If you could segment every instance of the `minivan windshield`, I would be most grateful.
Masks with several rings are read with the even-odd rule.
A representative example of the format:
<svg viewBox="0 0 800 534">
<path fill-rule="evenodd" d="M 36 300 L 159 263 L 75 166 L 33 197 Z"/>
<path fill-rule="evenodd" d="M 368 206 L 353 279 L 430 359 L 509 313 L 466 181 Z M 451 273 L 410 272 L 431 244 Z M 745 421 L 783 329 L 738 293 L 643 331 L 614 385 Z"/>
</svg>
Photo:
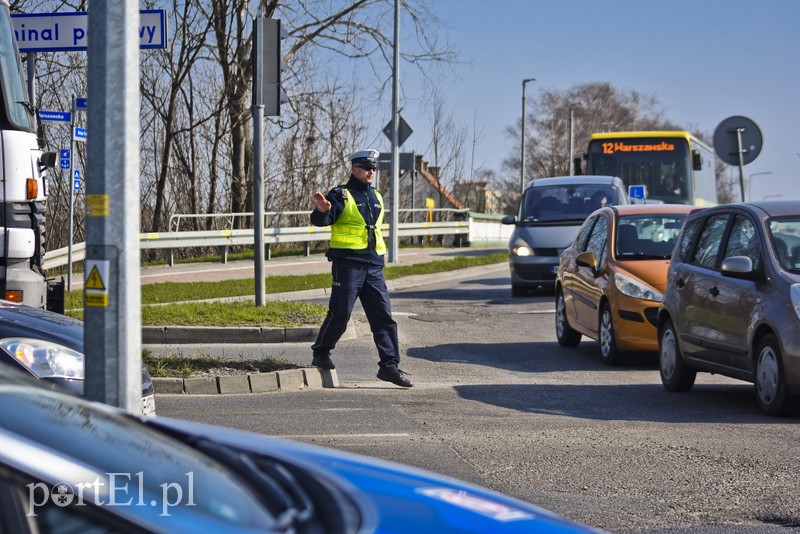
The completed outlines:
<svg viewBox="0 0 800 534">
<path fill-rule="evenodd" d="M 521 208 L 520 221 L 525 222 L 545 222 L 571 220 L 584 220 L 588 214 L 601 207 L 620 204 L 620 191 L 611 184 L 567 184 L 547 186 L 532 187 L 527 190 Z"/>
</svg>

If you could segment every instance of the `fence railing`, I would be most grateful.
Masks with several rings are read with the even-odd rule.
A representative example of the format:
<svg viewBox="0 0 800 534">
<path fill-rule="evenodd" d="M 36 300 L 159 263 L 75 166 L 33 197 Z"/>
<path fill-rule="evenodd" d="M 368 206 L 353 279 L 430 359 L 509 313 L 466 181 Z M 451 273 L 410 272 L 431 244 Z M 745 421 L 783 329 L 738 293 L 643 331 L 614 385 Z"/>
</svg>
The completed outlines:
<svg viewBox="0 0 800 534">
<path fill-rule="evenodd" d="M 236 229 L 236 218 L 252 218 L 253 213 L 231 213 L 227 214 L 185 214 L 173 215 L 170 219 L 168 232 L 140 233 L 140 245 L 142 250 L 155 249 L 168 249 L 168 264 L 173 265 L 172 249 L 202 247 L 218 247 L 222 263 L 227 261 L 227 250 L 230 246 L 254 244 L 254 233 L 252 228 Z M 411 221 L 398 223 L 398 237 L 451 236 L 458 242 L 508 240 L 507 230 L 511 227 L 501 225 L 498 219 L 472 214 L 468 210 L 440 209 L 400 210 L 401 220 Z M 330 240 L 330 227 L 265 225 L 264 238 L 267 259 L 269 259 L 269 245 L 283 243 L 306 243 L 306 254 L 309 254 L 311 243 Z M 68 265 L 68 247 L 46 252 L 44 259 L 44 269 Z M 271 222 L 302 216 L 307 220 L 310 211 L 267 212 L 265 219 Z M 212 230 L 185 230 L 192 219 L 214 219 L 221 228 Z M 85 243 L 77 243 L 72 246 L 72 262 L 79 262 L 85 260 Z M 422 217 L 440 219 L 432 222 L 421 221 L 413 222 L 414 218 Z"/>
</svg>

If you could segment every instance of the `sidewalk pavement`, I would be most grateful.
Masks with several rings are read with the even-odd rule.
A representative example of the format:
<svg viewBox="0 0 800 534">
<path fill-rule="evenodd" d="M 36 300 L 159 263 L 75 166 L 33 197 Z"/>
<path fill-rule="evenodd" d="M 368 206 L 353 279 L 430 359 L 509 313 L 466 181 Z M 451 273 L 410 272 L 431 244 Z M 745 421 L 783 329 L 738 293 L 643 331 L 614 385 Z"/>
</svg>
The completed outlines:
<svg viewBox="0 0 800 534">
<path fill-rule="evenodd" d="M 338 387 L 339 381 L 336 371 L 312 367 L 265 373 L 255 373 L 240 375 L 221 375 L 191 378 L 152 378 L 155 392 L 159 394 L 238 394 Z M 241 344 L 256 343 L 313 342 L 316 338 L 319 327 L 280 328 L 268 327 L 237 327 L 233 328 L 217 327 L 144 326 L 142 330 L 142 345 L 165 345 L 230 343 Z M 389 291 L 407 289 L 449 280 L 465 279 L 487 273 L 508 271 L 507 263 L 494 264 L 428 275 L 418 275 L 386 281 Z M 330 288 L 266 295 L 268 300 L 304 300 L 329 296 Z M 357 335 L 352 321 L 342 339 L 351 339 Z M 222 299 L 213 299 L 215 301 L 249 300 L 253 296 Z"/>
</svg>

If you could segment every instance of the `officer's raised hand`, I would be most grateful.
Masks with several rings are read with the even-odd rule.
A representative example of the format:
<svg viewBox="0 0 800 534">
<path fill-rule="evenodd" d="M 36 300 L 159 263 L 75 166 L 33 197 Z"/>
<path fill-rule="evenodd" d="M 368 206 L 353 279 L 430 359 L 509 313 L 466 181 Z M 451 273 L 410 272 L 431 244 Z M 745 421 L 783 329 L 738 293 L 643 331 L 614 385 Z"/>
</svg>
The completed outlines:
<svg viewBox="0 0 800 534">
<path fill-rule="evenodd" d="M 323 194 L 319 192 L 315 192 L 312 196 L 312 200 L 315 206 L 316 210 L 322 213 L 328 213 L 331 209 L 331 203 L 327 200 Z"/>
</svg>

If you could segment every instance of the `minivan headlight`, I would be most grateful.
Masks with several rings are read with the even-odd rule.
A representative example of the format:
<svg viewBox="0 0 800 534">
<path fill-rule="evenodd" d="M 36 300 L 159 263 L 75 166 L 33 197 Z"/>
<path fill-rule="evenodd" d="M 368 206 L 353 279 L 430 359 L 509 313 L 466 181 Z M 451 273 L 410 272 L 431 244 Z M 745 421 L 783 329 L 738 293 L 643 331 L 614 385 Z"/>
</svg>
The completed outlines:
<svg viewBox="0 0 800 534">
<path fill-rule="evenodd" d="M 512 252 L 517 256 L 531 256 L 532 254 L 532 250 L 527 246 L 522 245 L 524 246 L 517 246 L 512 248 Z"/>
<path fill-rule="evenodd" d="M 792 306 L 799 320 L 800 318 L 800 284 L 792 284 L 790 288 L 790 294 Z"/>
<path fill-rule="evenodd" d="M 84 355 L 70 348 L 54 343 L 42 340 L 27 338 L 8 338 L 0 341 L 0 347 L 39 378 L 61 378 L 84 379 Z"/>
<path fill-rule="evenodd" d="M 643 300 L 661 302 L 663 295 L 654 289 L 628 276 L 618 273 L 614 273 L 614 282 L 617 289 L 626 296 Z"/>
</svg>

